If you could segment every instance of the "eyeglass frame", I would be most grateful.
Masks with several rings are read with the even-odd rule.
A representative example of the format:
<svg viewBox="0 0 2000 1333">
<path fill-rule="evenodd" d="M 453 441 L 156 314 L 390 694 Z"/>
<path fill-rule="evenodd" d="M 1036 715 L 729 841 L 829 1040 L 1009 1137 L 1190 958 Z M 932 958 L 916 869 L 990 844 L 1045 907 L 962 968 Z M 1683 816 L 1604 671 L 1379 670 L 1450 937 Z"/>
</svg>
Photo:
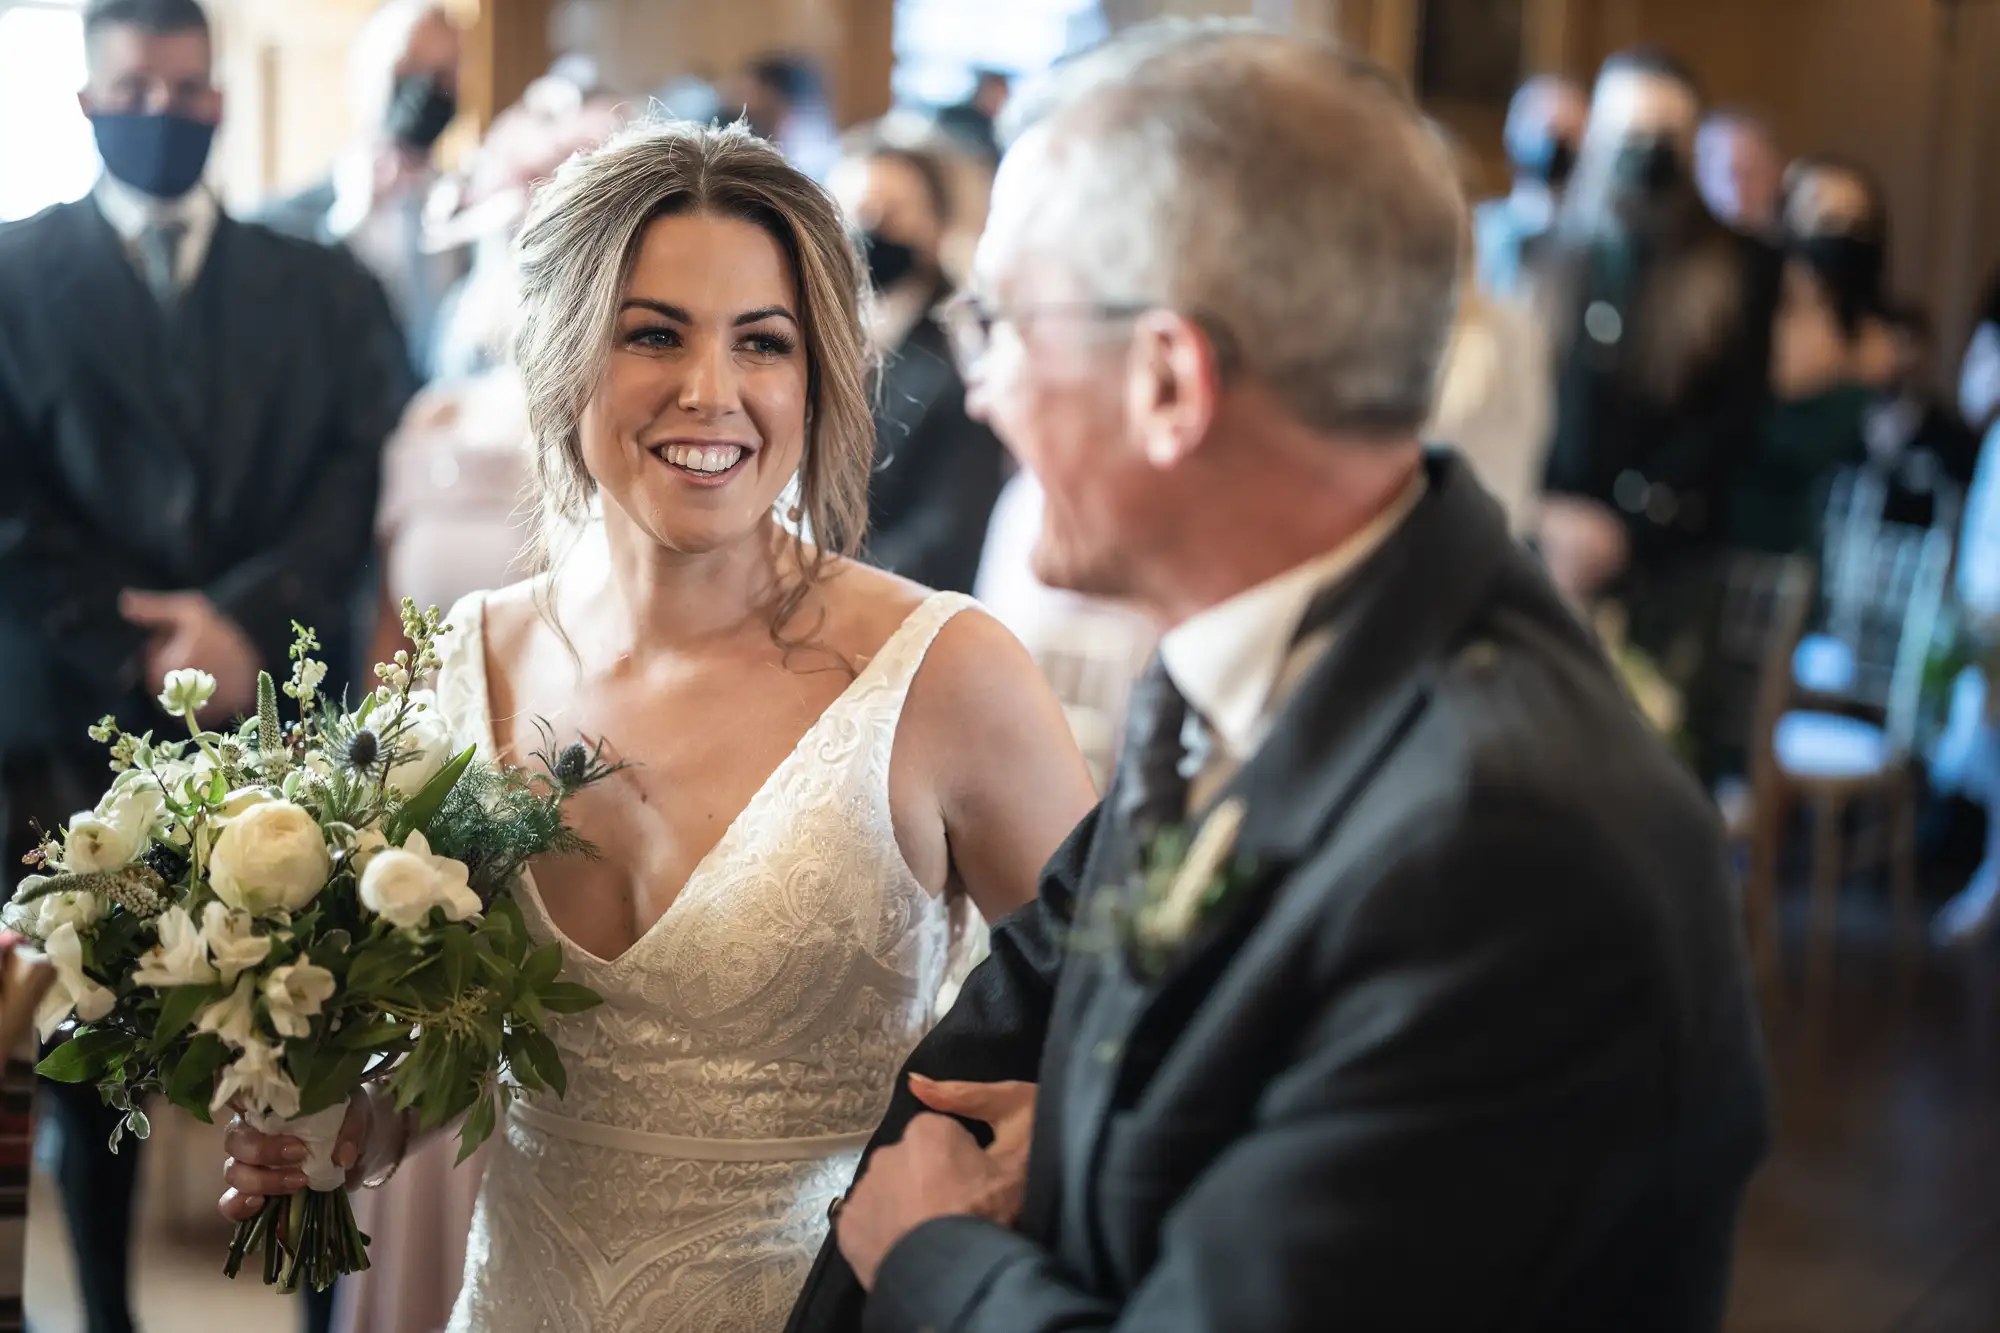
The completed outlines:
<svg viewBox="0 0 2000 1333">
<path fill-rule="evenodd" d="M 1022 329 L 1030 320 L 1046 315 L 1069 315 L 1096 322 L 1116 322 L 1134 319 L 1153 311 L 1172 308 L 1155 301 L 1113 302 L 1099 301 L 1041 302 L 1010 309 L 996 308 L 970 290 L 960 290 L 938 308 L 937 316 L 946 334 L 957 368 L 963 377 L 970 378 L 990 348 L 993 327 L 1006 322 Z M 1211 315 L 1199 311 L 1183 312 L 1209 336 L 1220 365 L 1225 372 L 1237 364 L 1237 343 L 1225 324 Z M 975 328 L 978 340 L 976 352 L 969 342 Z"/>
</svg>

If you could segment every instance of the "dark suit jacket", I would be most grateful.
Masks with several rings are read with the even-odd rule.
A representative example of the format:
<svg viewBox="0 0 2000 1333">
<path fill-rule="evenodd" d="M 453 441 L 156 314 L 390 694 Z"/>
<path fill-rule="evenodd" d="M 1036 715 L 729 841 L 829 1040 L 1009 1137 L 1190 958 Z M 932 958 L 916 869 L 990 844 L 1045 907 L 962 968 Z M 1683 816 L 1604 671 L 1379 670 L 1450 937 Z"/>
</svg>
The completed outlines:
<svg viewBox="0 0 2000 1333">
<path fill-rule="evenodd" d="M 169 313 L 147 292 L 97 205 L 86 199 L 0 229 L 0 755 L 89 746 L 83 730 L 107 711 L 140 728 L 155 724 L 141 672 L 144 636 L 117 613 L 120 589 L 203 590 L 245 630 L 274 674 L 284 674 L 294 619 L 317 628 L 334 672 L 345 672 L 355 639 L 354 613 L 372 538 L 381 449 L 409 394 L 402 346 L 379 286 L 347 255 L 221 217 L 199 278 Z"/>
<path fill-rule="evenodd" d="M 965 388 L 953 361 L 945 332 L 935 320 L 925 316 L 883 365 L 876 406 L 877 464 L 870 488 L 870 528 L 865 552 L 870 562 L 935 590 L 972 592 L 991 514 L 1005 478 L 1005 450 L 990 431 L 965 413 Z"/>
<path fill-rule="evenodd" d="M 1719 1327 L 1739 1195 L 1767 1142 L 1764 1080 L 1722 835 L 1706 798 L 1636 716 L 1593 643 L 1560 604 L 1462 463 L 1435 458 L 1427 497 L 1356 578 L 1333 645 L 1290 698 L 1269 740 L 1232 785 L 1249 810 L 1236 850 L 1257 868 L 1157 983 L 1135 979 L 1117 952 L 1082 945 L 1067 952 L 1047 1023 L 1042 978 L 1013 982 L 1030 950 L 1003 928 L 1007 960 L 975 1011 L 949 1014 L 910 1062 L 937 1077 L 1008 1077 L 1046 1033 L 1025 1209 L 1019 1232 L 963 1217 L 922 1226 L 887 1256 L 861 1325 L 873 1333 L 1077 1330 L 1465 1330 L 1692 1331 Z M 1091 911 L 1125 859 L 1123 832 L 1103 814 L 1058 855 L 1036 921 Z M 825 1255 L 793 1319 L 793 1330 L 856 1328 L 852 1274 Z M 959 1063 L 994 1010 L 1005 1016 L 977 1060 Z M 883 1140 L 899 1136 L 911 1104 L 900 1095 Z"/>
</svg>

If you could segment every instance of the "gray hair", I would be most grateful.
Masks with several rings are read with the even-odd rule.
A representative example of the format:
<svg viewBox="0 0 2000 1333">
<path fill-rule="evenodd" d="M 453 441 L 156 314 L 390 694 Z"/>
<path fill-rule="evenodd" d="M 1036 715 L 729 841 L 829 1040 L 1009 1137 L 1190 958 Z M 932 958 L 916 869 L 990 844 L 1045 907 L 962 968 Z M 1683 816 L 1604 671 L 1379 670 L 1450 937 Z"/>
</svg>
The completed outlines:
<svg viewBox="0 0 2000 1333">
<path fill-rule="evenodd" d="M 1218 341 L 1218 355 L 1264 383 L 1308 425 L 1330 432 L 1397 434 L 1416 430 L 1428 416 L 1458 303 L 1467 207 L 1452 162 L 1407 94 L 1380 68 L 1333 45 L 1286 36 L 1242 20 L 1182 20 L 1143 25 L 1059 67 L 1011 106 L 1004 127 L 1009 139 L 1043 125 L 1062 160 L 1059 217 L 1041 219 L 1051 255 L 1108 302 L 1161 302 L 1196 318 Z"/>
</svg>

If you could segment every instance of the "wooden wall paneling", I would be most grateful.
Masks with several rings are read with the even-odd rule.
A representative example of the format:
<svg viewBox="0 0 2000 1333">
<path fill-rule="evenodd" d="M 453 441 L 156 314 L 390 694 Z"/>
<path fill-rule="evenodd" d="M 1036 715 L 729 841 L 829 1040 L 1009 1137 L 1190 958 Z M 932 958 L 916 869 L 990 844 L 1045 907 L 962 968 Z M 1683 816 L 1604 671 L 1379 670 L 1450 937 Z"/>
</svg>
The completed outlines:
<svg viewBox="0 0 2000 1333">
<path fill-rule="evenodd" d="M 517 100 L 532 81 L 546 72 L 552 61 L 551 28 L 554 6 L 552 0 L 478 0 L 467 8 L 466 58 L 462 72 L 461 102 L 474 127 L 483 132 L 496 115 Z"/>
<path fill-rule="evenodd" d="M 894 60 L 895 0 L 841 0 L 839 7 L 838 40 L 829 62 L 835 118 L 842 127 L 883 116 L 891 109 Z"/>
</svg>

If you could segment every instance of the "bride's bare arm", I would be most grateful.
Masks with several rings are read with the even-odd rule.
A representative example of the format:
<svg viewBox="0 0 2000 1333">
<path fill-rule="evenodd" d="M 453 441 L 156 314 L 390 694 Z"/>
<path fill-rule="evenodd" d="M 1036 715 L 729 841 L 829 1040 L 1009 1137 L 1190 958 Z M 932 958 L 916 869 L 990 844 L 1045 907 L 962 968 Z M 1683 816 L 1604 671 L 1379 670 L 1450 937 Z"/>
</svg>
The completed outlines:
<svg viewBox="0 0 2000 1333">
<path fill-rule="evenodd" d="M 1057 701 L 1024 648 L 1008 630 L 983 612 L 967 612 L 947 624 L 913 686 L 903 725 L 917 722 L 944 825 L 952 876 L 990 923 L 1032 900 L 1045 863 L 1097 801 L 1088 770 Z"/>
</svg>

